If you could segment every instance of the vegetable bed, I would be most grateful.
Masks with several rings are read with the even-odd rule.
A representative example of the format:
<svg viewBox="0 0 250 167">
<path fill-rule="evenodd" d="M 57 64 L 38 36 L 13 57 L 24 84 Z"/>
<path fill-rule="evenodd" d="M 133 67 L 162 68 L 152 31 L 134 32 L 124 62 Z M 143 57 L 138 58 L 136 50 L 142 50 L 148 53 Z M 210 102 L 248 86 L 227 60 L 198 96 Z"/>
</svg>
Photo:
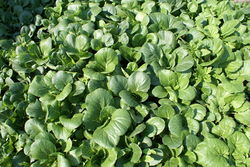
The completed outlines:
<svg viewBox="0 0 250 167">
<path fill-rule="evenodd" d="M 237 3 L 230 0 L 108 0 L 88 0 L 84 1 L 70 0 L 14 0 L 10 1 L 0 0 L 0 166 L 5 167 L 145 167 L 153 166 L 160 167 L 250 167 L 250 15 L 250 3 Z"/>
</svg>

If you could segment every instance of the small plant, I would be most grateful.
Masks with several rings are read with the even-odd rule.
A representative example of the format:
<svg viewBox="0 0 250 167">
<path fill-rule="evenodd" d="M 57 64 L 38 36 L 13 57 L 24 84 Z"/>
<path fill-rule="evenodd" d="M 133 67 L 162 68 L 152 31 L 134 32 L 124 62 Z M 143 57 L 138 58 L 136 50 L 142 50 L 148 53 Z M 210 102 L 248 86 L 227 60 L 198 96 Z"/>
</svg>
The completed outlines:
<svg viewBox="0 0 250 167">
<path fill-rule="evenodd" d="M 249 4 L 225 0 L 137 0 L 90 0 L 86 1 L 64 0 L 49 1 L 28 0 L 22 1 L 14 0 L 5 4 L 0 0 L 0 71 L 0 166 L 5 167 L 100 167 L 138 167 L 146 167 L 150 166 L 165 167 L 250 167 L 250 101 L 250 19 Z M 9 26 L 2 11 L 22 13 L 11 15 Z M 14 33 L 6 34 L 12 26 L 17 26 Z"/>
</svg>

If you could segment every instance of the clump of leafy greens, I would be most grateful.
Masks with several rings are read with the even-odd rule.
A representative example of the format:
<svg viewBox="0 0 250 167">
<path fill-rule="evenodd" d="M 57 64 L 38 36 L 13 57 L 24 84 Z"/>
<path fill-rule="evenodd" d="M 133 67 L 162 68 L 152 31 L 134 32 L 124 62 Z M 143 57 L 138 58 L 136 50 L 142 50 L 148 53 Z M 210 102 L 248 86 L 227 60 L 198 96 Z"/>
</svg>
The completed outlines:
<svg viewBox="0 0 250 167">
<path fill-rule="evenodd" d="M 250 57 L 250 5 L 246 3 L 237 3 L 227 0 L 142 0 L 138 1 L 130 0 L 90 0 L 86 1 L 70 0 L 42 1 L 30 0 L 21 1 L 15 0 L 6 2 L 0 0 L 0 94 L 0 156 L 0 166 L 13 167 L 76 167 L 80 166 L 93 167 L 126 167 L 130 166 L 185 167 L 245 167 L 250 166 Z M 11 41 L 16 34 L 15 42 Z"/>
</svg>

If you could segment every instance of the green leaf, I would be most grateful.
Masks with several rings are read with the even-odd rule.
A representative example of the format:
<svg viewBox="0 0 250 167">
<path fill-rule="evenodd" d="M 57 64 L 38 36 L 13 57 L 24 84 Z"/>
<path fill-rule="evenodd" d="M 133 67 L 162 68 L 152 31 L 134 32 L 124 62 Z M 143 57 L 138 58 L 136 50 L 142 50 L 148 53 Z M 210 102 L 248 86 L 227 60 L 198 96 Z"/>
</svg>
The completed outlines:
<svg viewBox="0 0 250 167">
<path fill-rule="evenodd" d="M 109 81 L 108 84 L 108 88 L 116 95 L 118 95 L 120 91 L 128 89 L 127 88 L 127 79 L 124 77 L 120 75 L 114 75 L 116 76 L 112 76 Z"/>
<path fill-rule="evenodd" d="M 97 51 L 101 49 L 103 46 L 103 44 L 100 40 L 96 39 L 92 39 L 91 42 L 91 47 L 92 49 Z"/>
<path fill-rule="evenodd" d="M 184 131 L 185 129 L 186 131 L 186 121 L 184 117 L 182 115 L 178 114 L 176 115 L 169 120 L 168 126 L 170 133 L 176 136 L 181 136 Z"/>
<path fill-rule="evenodd" d="M 149 90 L 151 82 L 150 78 L 146 73 L 139 71 L 135 71 L 137 72 L 134 72 L 129 76 L 128 81 L 128 88 L 133 92 L 147 92 Z"/>
<path fill-rule="evenodd" d="M 176 113 L 174 109 L 171 105 L 168 104 L 164 104 L 162 105 L 154 111 L 154 114 L 158 116 L 159 117 L 167 119 L 171 119 Z"/>
<path fill-rule="evenodd" d="M 131 160 L 130 161 L 134 163 L 138 163 L 142 155 L 142 151 L 140 147 L 136 144 L 134 143 L 132 143 L 128 146 L 131 148 L 133 153 L 132 154 Z"/>
<path fill-rule="evenodd" d="M 180 89 L 179 92 L 179 98 L 186 101 L 192 101 L 196 96 L 196 90 L 193 86 L 189 86 L 185 89 Z"/>
<path fill-rule="evenodd" d="M 93 137 L 93 141 L 100 145 L 101 146 L 106 148 L 110 148 L 114 147 L 118 144 L 120 137 L 120 136 L 124 135 L 130 126 L 131 124 L 131 119 L 129 114 L 126 110 L 122 109 L 117 109 L 112 115 L 110 122 L 105 126 L 97 128 L 94 132 Z"/>
<path fill-rule="evenodd" d="M 178 61 L 176 66 L 175 67 L 175 71 L 179 72 L 183 72 L 188 70 L 188 69 L 192 68 L 194 64 L 194 60 L 193 60 L 192 56 L 187 56 L 183 58 L 183 57 L 178 56 Z"/>
<path fill-rule="evenodd" d="M 145 130 L 146 126 L 145 124 L 138 124 L 140 125 L 136 126 L 132 133 L 131 133 L 129 137 L 133 137 L 139 134 Z"/>
<path fill-rule="evenodd" d="M 89 40 L 87 36 L 82 34 L 77 36 L 73 34 L 68 34 L 65 39 L 65 45 L 69 47 L 70 48 L 66 51 L 69 53 L 75 53 L 87 50 L 89 47 Z"/>
<path fill-rule="evenodd" d="M 236 153 L 236 151 L 244 154 L 248 154 L 250 150 L 250 142 L 246 135 L 244 133 L 237 131 L 235 131 L 232 135 L 228 137 L 229 144 L 232 144 L 234 147 L 235 151 Z"/>
<path fill-rule="evenodd" d="M 150 18 L 154 24 L 158 26 L 159 28 L 164 29 L 168 29 L 169 27 L 170 18 L 166 14 L 157 12 L 158 13 L 152 13 L 150 14 Z"/>
<path fill-rule="evenodd" d="M 115 163 L 117 159 L 117 154 L 118 154 L 116 150 L 117 149 L 111 148 L 113 149 L 108 149 L 108 156 L 105 160 L 101 165 L 101 167 L 107 167 L 114 166 Z"/>
<path fill-rule="evenodd" d="M 176 42 L 177 44 L 176 38 L 173 32 L 169 31 L 160 31 L 157 33 L 158 39 L 158 43 L 161 47 L 162 46 L 166 47 L 172 50 L 173 49 L 176 47 Z"/>
<path fill-rule="evenodd" d="M 164 87 L 171 86 L 173 87 L 177 85 L 178 77 L 176 73 L 172 71 L 168 70 L 160 70 L 158 73 L 158 74 L 160 81 L 160 82 Z"/>
<path fill-rule="evenodd" d="M 106 33 L 108 34 L 104 34 L 101 39 L 104 44 L 108 47 L 113 45 L 114 44 L 114 40 L 111 33 Z"/>
<path fill-rule="evenodd" d="M 55 152 L 56 152 L 56 147 L 51 141 L 47 140 L 39 140 L 39 139 L 34 142 L 33 142 L 31 146 L 30 155 L 33 159 L 38 160 L 45 160 L 49 158 L 49 155 Z"/>
<path fill-rule="evenodd" d="M 71 74 L 64 71 L 58 71 L 52 79 L 52 84 L 54 84 L 54 85 L 57 89 L 62 91 L 67 84 L 72 83 L 73 83 L 73 78 Z"/>
<path fill-rule="evenodd" d="M 189 136 L 186 136 L 185 140 L 185 144 L 188 150 L 192 150 L 192 152 L 201 141 L 200 138 L 195 135 L 191 134 L 187 135 Z"/>
<path fill-rule="evenodd" d="M 57 165 L 61 167 L 70 167 L 71 165 L 68 159 L 66 158 L 62 155 L 58 154 L 57 157 Z"/>
<path fill-rule="evenodd" d="M 168 94 L 166 90 L 161 86 L 157 86 L 153 88 L 155 89 L 152 90 L 152 93 L 155 97 L 162 98 L 166 97 Z"/>
<path fill-rule="evenodd" d="M 195 134 L 199 133 L 200 129 L 200 123 L 196 120 L 189 117 L 186 117 L 187 123 L 188 128 L 190 133 Z"/>
<path fill-rule="evenodd" d="M 133 97 L 133 94 L 128 91 L 124 90 L 122 90 L 119 94 L 119 95 L 121 98 L 128 106 L 135 107 L 139 105 L 138 101 L 134 95 Z"/>
<path fill-rule="evenodd" d="M 228 117 L 224 117 L 219 123 L 219 125 L 213 127 L 212 129 L 212 133 L 217 134 L 219 136 L 224 137 L 222 138 L 227 138 L 231 135 L 232 135 L 236 126 L 236 124 L 234 120 L 232 118 Z"/>
<path fill-rule="evenodd" d="M 235 27 L 239 24 L 239 20 L 228 20 L 230 21 L 226 21 L 221 27 L 222 36 L 226 36 L 225 37 L 230 35 L 235 32 L 236 28 Z"/>
<path fill-rule="evenodd" d="M 192 2 L 189 2 L 187 6 L 190 12 L 195 13 L 198 9 L 198 5 L 197 1 L 193 0 Z"/>
<path fill-rule="evenodd" d="M 250 116 L 250 111 L 249 110 L 244 112 L 239 112 L 235 114 L 235 119 L 239 121 L 241 123 L 245 125 L 250 126 L 250 120 L 248 119 Z"/>
<path fill-rule="evenodd" d="M 160 163 L 163 159 L 163 151 L 159 148 L 157 148 L 149 149 L 148 148 L 142 151 L 146 154 L 143 158 L 144 160 L 144 161 L 149 163 L 150 166 L 154 166 Z"/>
<path fill-rule="evenodd" d="M 49 54 L 52 50 L 52 40 L 49 36 L 49 38 L 45 39 L 40 42 L 40 46 L 41 52 L 42 52 L 44 56 L 49 56 Z"/>
<path fill-rule="evenodd" d="M 83 35 L 80 35 L 76 37 L 75 40 L 75 48 L 79 51 L 84 51 L 88 49 L 89 47 L 89 40 L 87 36 Z"/>
<path fill-rule="evenodd" d="M 77 96 L 83 93 L 86 87 L 84 83 L 80 81 L 76 81 L 75 83 L 74 81 L 74 88 L 72 92 L 73 92 L 73 96 Z"/>
<path fill-rule="evenodd" d="M 220 139 L 212 138 L 207 138 L 207 139 L 196 146 L 195 152 L 198 156 L 198 164 L 208 167 L 219 167 L 223 166 L 228 167 L 230 166 L 228 158 L 229 154 L 229 149 L 227 145 L 222 141 Z"/>
<path fill-rule="evenodd" d="M 205 107 L 199 104 L 193 104 L 190 106 L 193 110 L 195 115 L 194 118 L 195 119 L 199 121 L 201 121 L 205 118 L 206 114 L 206 112 L 207 112 Z"/>
<path fill-rule="evenodd" d="M 183 141 L 182 137 L 173 135 L 166 135 L 164 136 L 163 136 L 162 140 L 163 144 L 168 146 L 170 149 L 174 149 L 177 148 L 182 145 L 182 141 Z"/>
<path fill-rule="evenodd" d="M 83 114 L 81 113 L 76 113 L 78 114 L 74 114 L 72 118 L 68 118 L 64 116 L 60 116 L 59 121 L 60 119 L 60 123 L 67 129 L 71 131 L 76 129 L 77 128 L 82 124 Z"/>
<path fill-rule="evenodd" d="M 141 51 L 142 52 L 144 61 L 149 64 L 155 61 L 158 61 L 162 55 L 162 53 L 161 49 L 158 47 L 159 46 L 151 43 L 146 43 L 142 46 Z"/>
<path fill-rule="evenodd" d="M 83 121 L 83 122 L 87 129 L 89 129 L 93 130 L 100 125 L 99 118 L 100 114 L 104 108 L 105 107 L 113 104 L 114 102 L 114 100 L 112 94 L 108 91 L 104 89 L 100 88 L 92 92 L 87 95 L 85 101 L 87 106 L 87 110 L 84 116 Z"/>
<path fill-rule="evenodd" d="M 109 73 L 113 72 L 115 68 L 118 63 L 118 56 L 114 49 L 108 48 L 103 48 L 99 50 L 95 55 L 95 59 L 98 66 L 100 66 L 100 67 L 103 71 L 104 72 Z"/>
<path fill-rule="evenodd" d="M 38 118 L 43 118 L 45 115 L 45 113 L 42 109 L 41 102 L 38 100 L 37 99 L 34 103 L 30 103 L 27 107 L 26 110 L 26 114 L 31 117 Z"/>
<path fill-rule="evenodd" d="M 41 132 L 43 132 L 45 129 L 43 124 L 39 121 L 35 119 L 29 119 L 29 120 L 25 122 L 24 128 L 25 132 L 31 136 L 32 137 L 34 137 Z"/>
<path fill-rule="evenodd" d="M 55 124 L 53 123 L 49 123 L 47 127 L 49 131 L 52 131 L 55 137 L 59 140 L 62 139 L 60 140 L 66 141 L 68 140 L 71 134 L 71 132 L 67 129 L 60 125 Z"/>
<path fill-rule="evenodd" d="M 37 75 L 32 81 L 29 87 L 28 93 L 32 94 L 36 96 L 41 97 L 47 94 L 49 90 L 49 89 L 45 83 L 44 81 L 44 77 L 40 75 Z"/>
<path fill-rule="evenodd" d="M 162 118 L 156 117 L 151 117 L 150 119 L 146 121 L 146 123 L 152 126 L 155 126 L 157 131 L 156 134 L 157 135 L 159 135 L 165 128 L 165 122 Z"/>
<path fill-rule="evenodd" d="M 62 101 L 71 93 L 72 87 L 71 83 L 68 83 L 63 89 L 61 93 L 56 96 L 56 100 L 61 101 Z"/>
</svg>

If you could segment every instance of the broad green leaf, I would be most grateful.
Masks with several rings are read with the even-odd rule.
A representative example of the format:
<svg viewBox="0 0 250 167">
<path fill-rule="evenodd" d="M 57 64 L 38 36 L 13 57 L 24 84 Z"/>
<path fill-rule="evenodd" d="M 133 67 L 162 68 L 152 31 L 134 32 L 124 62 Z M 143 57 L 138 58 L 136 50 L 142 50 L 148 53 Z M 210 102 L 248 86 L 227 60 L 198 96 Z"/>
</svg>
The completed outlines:
<svg viewBox="0 0 250 167">
<path fill-rule="evenodd" d="M 195 153 L 190 151 L 187 151 L 185 154 L 183 159 L 190 164 L 191 164 L 197 161 L 197 157 Z"/>
<path fill-rule="evenodd" d="M 133 94 L 128 91 L 124 90 L 122 90 L 119 94 L 120 98 L 121 96 L 121 100 L 123 100 L 128 106 L 135 107 L 139 105 L 138 100 L 134 95 L 133 97 Z"/>
<path fill-rule="evenodd" d="M 195 115 L 194 118 L 195 119 L 199 121 L 201 121 L 205 118 L 206 114 L 206 112 L 207 112 L 205 107 L 203 105 L 197 104 L 193 104 L 190 106 L 193 110 Z"/>
<path fill-rule="evenodd" d="M 117 149 L 111 148 L 113 149 L 109 149 L 108 152 L 108 156 L 105 160 L 101 165 L 101 167 L 107 167 L 114 166 L 115 163 L 117 159 L 117 154 L 118 154 L 116 150 Z"/>
<path fill-rule="evenodd" d="M 62 140 L 67 141 L 71 134 L 71 132 L 67 129 L 60 125 L 54 124 L 55 123 L 50 123 L 49 125 L 48 123 L 47 129 L 48 127 L 48 131 L 52 131 L 55 137 L 59 140 L 61 139 Z"/>
<path fill-rule="evenodd" d="M 42 118 L 44 117 L 46 113 L 42 110 L 41 102 L 38 100 L 37 99 L 34 103 L 31 103 L 27 106 L 26 110 L 26 114 L 31 117 L 38 118 Z"/>
<path fill-rule="evenodd" d="M 146 126 L 145 124 L 138 124 L 140 125 L 136 126 L 132 133 L 131 133 L 129 137 L 133 137 L 139 134 L 145 130 Z"/>
<path fill-rule="evenodd" d="M 180 89 L 179 92 L 179 98 L 186 101 L 192 101 L 196 96 L 196 91 L 195 87 L 191 86 L 189 86 L 185 89 Z"/>
<path fill-rule="evenodd" d="M 159 135 L 165 128 L 165 122 L 162 118 L 156 117 L 151 117 L 150 119 L 145 122 L 150 125 L 155 126 L 157 131 L 156 134 L 157 135 Z"/>
<path fill-rule="evenodd" d="M 182 115 L 178 114 L 176 115 L 169 120 L 168 127 L 171 134 L 177 136 L 181 136 L 184 131 L 185 129 L 186 131 L 186 121 L 184 117 Z"/>
<path fill-rule="evenodd" d="M 92 49 L 97 51 L 101 49 L 103 46 L 103 44 L 100 40 L 96 39 L 92 39 L 91 42 L 91 47 Z"/>
<path fill-rule="evenodd" d="M 161 149 L 157 148 L 152 148 L 154 149 L 146 149 L 142 151 L 146 154 L 146 155 L 143 157 L 144 161 L 149 163 L 150 166 L 154 166 L 160 163 L 163 159 L 163 151 Z"/>
<path fill-rule="evenodd" d="M 79 51 L 84 51 L 88 49 L 89 47 L 89 40 L 87 36 L 83 35 L 80 35 L 76 37 L 75 40 L 75 48 Z"/>
<path fill-rule="evenodd" d="M 172 87 L 176 86 L 176 85 L 178 81 L 178 77 L 175 72 L 168 70 L 161 70 L 160 72 L 159 70 L 158 77 L 159 75 L 160 82 L 164 87 L 167 86 L 172 86 Z"/>
<path fill-rule="evenodd" d="M 41 97 L 47 94 L 49 90 L 49 89 L 45 83 L 44 81 L 44 77 L 40 75 L 37 75 L 32 81 L 29 87 L 29 88 L 28 92 L 36 96 Z"/>
<path fill-rule="evenodd" d="M 49 158 L 49 155 L 55 152 L 56 152 L 56 147 L 51 141 L 47 140 L 39 140 L 39 139 L 34 142 L 33 142 L 31 146 L 30 155 L 33 159 L 38 160 L 45 160 Z"/>
<path fill-rule="evenodd" d="M 108 84 L 109 89 L 116 95 L 119 94 L 120 91 L 128 89 L 127 88 L 127 79 L 124 77 L 120 75 L 114 75 L 116 76 L 112 76 L 109 81 Z"/>
<path fill-rule="evenodd" d="M 49 36 L 49 38 L 45 39 L 40 42 L 40 48 L 42 52 L 44 55 L 45 56 L 49 56 L 49 54 L 52 50 L 52 40 Z"/>
<path fill-rule="evenodd" d="M 237 29 L 235 28 L 239 23 L 239 21 L 237 20 L 229 20 L 231 21 L 226 21 L 221 27 L 222 36 L 226 36 L 225 37 L 230 35 Z"/>
<path fill-rule="evenodd" d="M 27 121 L 26 122 L 24 126 L 24 129 L 26 133 L 30 135 L 32 137 L 34 137 L 41 132 L 43 132 L 45 129 L 44 125 L 39 121 L 35 119 L 30 119 Z"/>
<path fill-rule="evenodd" d="M 158 116 L 159 117 L 167 119 L 171 119 L 176 113 L 174 109 L 171 105 L 168 104 L 164 104 L 162 105 L 154 111 L 154 114 Z"/>
<path fill-rule="evenodd" d="M 229 149 L 228 147 L 222 140 L 214 138 L 207 138 L 207 139 L 196 146 L 195 152 L 198 156 L 198 164 L 208 167 L 219 167 L 223 166 L 224 167 L 228 167 L 230 166 L 228 157 L 229 155 Z"/>
<path fill-rule="evenodd" d="M 234 120 L 232 118 L 228 117 L 224 117 L 219 123 L 218 125 L 213 127 L 212 129 L 212 133 L 213 133 L 224 138 L 227 138 L 232 135 L 236 126 L 236 124 Z"/>
<path fill-rule="evenodd" d="M 178 75 L 178 83 L 180 88 L 178 89 L 185 89 L 189 86 L 190 80 L 190 79 L 192 75 L 191 73 L 177 73 Z"/>
<path fill-rule="evenodd" d="M 178 167 L 179 165 L 179 159 L 177 158 L 173 158 L 173 156 L 170 160 L 165 163 L 164 167 Z"/>
<path fill-rule="evenodd" d="M 199 143 L 201 142 L 200 138 L 195 135 L 191 134 L 187 135 L 189 136 L 186 136 L 185 140 L 185 144 L 188 150 L 194 150 Z"/>
<path fill-rule="evenodd" d="M 178 61 L 176 66 L 175 67 L 175 71 L 179 72 L 183 72 L 188 70 L 188 69 L 192 68 L 194 64 L 194 60 L 193 60 L 192 56 L 185 56 L 187 57 L 182 58 L 184 57 L 178 57 Z"/>
<path fill-rule="evenodd" d="M 67 84 L 69 83 L 73 83 L 73 78 L 71 74 L 64 71 L 58 71 L 52 79 L 52 82 L 57 89 L 62 91 Z"/>
<path fill-rule="evenodd" d="M 133 153 L 132 154 L 131 160 L 130 161 L 134 163 L 135 163 L 139 162 L 142 155 L 142 151 L 140 147 L 136 144 L 134 143 L 132 143 L 128 146 L 131 147 Z"/>
<path fill-rule="evenodd" d="M 61 101 L 62 101 L 70 94 L 72 90 L 72 86 L 71 83 L 68 83 L 63 89 L 61 93 L 56 96 L 56 100 Z"/>
<path fill-rule="evenodd" d="M 102 74 L 102 73 L 94 71 L 94 70 L 88 68 L 84 68 L 83 70 L 84 74 L 84 77 L 89 78 L 95 80 L 104 80 L 105 79 L 105 75 Z"/>
<path fill-rule="evenodd" d="M 59 119 L 61 124 L 67 129 L 71 131 L 74 130 L 82 124 L 83 114 L 81 113 L 76 113 L 78 114 L 74 114 L 72 118 L 68 118 L 64 116 L 60 116 L 60 118 Z"/>
<path fill-rule="evenodd" d="M 149 90 L 151 82 L 150 78 L 146 73 L 139 71 L 137 71 L 133 73 L 129 76 L 128 81 L 128 88 L 133 92 L 147 92 Z"/>
<path fill-rule="evenodd" d="M 68 159 L 66 158 L 62 155 L 58 154 L 57 157 L 57 166 L 60 167 L 70 167 L 71 165 Z"/>
<path fill-rule="evenodd" d="M 111 33 L 106 33 L 108 34 L 104 34 L 101 39 L 104 44 L 108 47 L 112 46 L 114 44 L 114 40 Z"/>
<path fill-rule="evenodd" d="M 70 46 L 69 47 L 67 51 L 69 53 L 75 53 L 86 50 L 89 48 L 89 41 L 88 37 L 82 34 L 77 36 L 73 34 L 68 34 L 66 37 L 64 43 L 65 41 L 66 46 Z"/>
<path fill-rule="evenodd" d="M 228 137 L 228 139 L 229 143 L 233 145 L 236 153 L 236 151 L 238 152 L 246 154 L 249 153 L 250 149 L 250 142 L 246 135 L 244 133 L 237 131 L 235 131 L 232 135 Z"/>
<path fill-rule="evenodd" d="M 83 121 L 83 122 L 87 129 L 89 129 L 93 130 L 100 125 L 99 118 L 100 114 L 105 106 L 111 105 L 115 102 L 114 101 L 112 94 L 108 91 L 104 89 L 100 88 L 92 92 L 87 95 L 85 101 L 87 106 L 87 110 L 84 116 Z"/>
<path fill-rule="evenodd" d="M 0 0 L 0 144 L 0 167 L 20 166 L 41 167 L 76 167 L 80 166 L 93 167 L 147 167 L 151 166 L 162 167 L 245 167 L 250 166 L 250 127 L 250 104 L 249 100 L 250 84 L 250 4 L 235 3 L 228 0 L 138 0 L 92 0 L 88 1 L 62 0 Z"/>
<path fill-rule="evenodd" d="M 250 126 L 250 120 L 248 119 L 250 116 L 250 110 L 243 112 L 239 112 L 235 114 L 235 119 L 241 123 L 245 125 Z"/>
<path fill-rule="evenodd" d="M 152 93 L 155 97 L 162 98 L 166 97 L 168 94 L 166 90 L 161 86 L 157 86 L 153 88 L 155 89 L 152 90 Z"/>
<path fill-rule="evenodd" d="M 72 93 L 73 91 L 73 96 L 77 96 L 83 93 L 85 89 L 85 87 L 86 87 L 84 83 L 80 81 L 76 81 L 75 83 L 74 81 L 74 87 Z"/>
<path fill-rule="evenodd" d="M 158 13 L 152 13 L 150 14 L 150 18 L 154 24 L 158 26 L 160 30 L 161 29 L 168 29 L 169 27 L 169 23 L 170 19 L 167 14 L 156 12 Z"/>
<path fill-rule="evenodd" d="M 142 133 L 144 137 L 145 136 L 146 136 L 150 138 L 155 137 L 157 133 L 157 127 L 153 125 L 147 124 L 146 127 L 145 131 Z"/>
<path fill-rule="evenodd" d="M 118 56 L 114 49 L 108 48 L 103 48 L 99 50 L 95 55 L 95 59 L 98 66 L 100 66 L 100 67 L 103 71 L 104 72 L 108 73 L 113 72 L 115 68 L 118 63 Z"/>
<path fill-rule="evenodd" d="M 162 55 L 162 53 L 161 49 L 158 47 L 159 46 L 151 43 L 146 43 L 142 46 L 141 51 L 142 52 L 144 61 L 149 64 L 155 61 L 158 61 Z"/>
<path fill-rule="evenodd" d="M 198 8 L 198 4 L 197 1 L 192 0 L 194 1 L 190 2 L 189 2 L 187 6 L 190 12 L 195 13 L 196 12 Z"/>
<path fill-rule="evenodd" d="M 126 110 L 122 109 L 117 109 L 112 115 L 110 122 L 105 126 L 99 127 L 94 131 L 93 137 L 93 141 L 100 145 L 101 146 L 107 148 L 111 148 L 116 146 L 119 142 L 120 136 L 124 135 L 130 126 L 131 124 L 131 119 L 129 114 Z"/>
<path fill-rule="evenodd" d="M 196 120 L 189 117 L 186 117 L 188 129 L 190 133 L 195 134 L 197 134 L 200 130 L 200 123 Z"/>
<path fill-rule="evenodd" d="M 106 89 L 106 83 L 105 82 L 107 81 L 103 80 L 98 80 L 92 79 L 88 82 L 88 86 L 87 84 L 88 88 L 88 90 L 91 92 L 99 88 L 103 88 Z"/>
<path fill-rule="evenodd" d="M 242 82 L 235 80 L 231 82 L 224 80 L 226 81 L 222 82 L 222 86 L 227 92 L 232 93 L 239 93 L 244 91 L 245 87 L 244 87 Z"/>
<path fill-rule="evenodd" d="M 158 43 L 161 47 L 162 46 L 166 47 L 170 49 L 174 49 L 176 46 L 176 42 L 177 44 L 176 38 L 173 32 L 169 31 L 160 31 L 157 33 L 158 39 Z"/>
</svg>

